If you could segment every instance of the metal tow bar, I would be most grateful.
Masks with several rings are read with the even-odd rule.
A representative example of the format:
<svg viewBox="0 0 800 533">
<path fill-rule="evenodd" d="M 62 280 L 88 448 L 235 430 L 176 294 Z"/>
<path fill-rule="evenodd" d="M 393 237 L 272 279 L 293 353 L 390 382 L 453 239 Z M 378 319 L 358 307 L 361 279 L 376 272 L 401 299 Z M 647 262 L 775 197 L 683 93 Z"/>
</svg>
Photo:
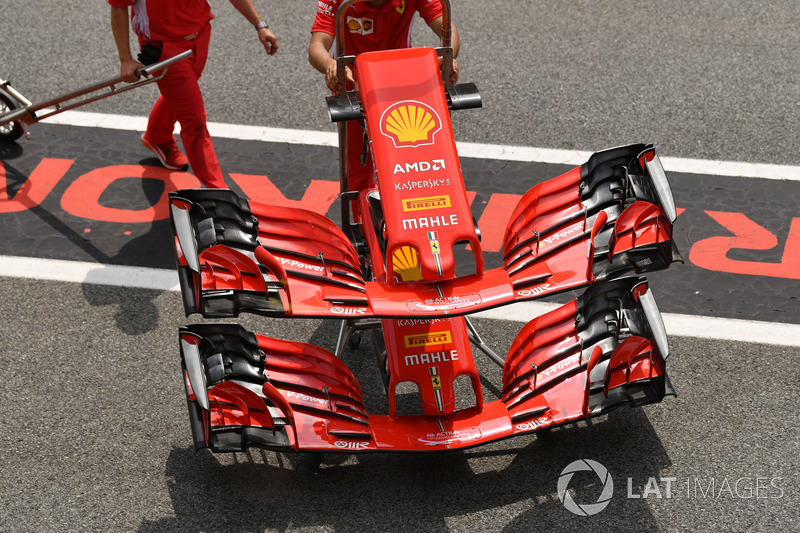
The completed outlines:
<svg viewBox="0 0 800 533">
<path fill-rule="evenodd" d="M 159 81 L 167 74 L 167 67 L 192 56 L 193 52 L 189 50 L 160 62 L 138 69 L 135 74 L 144 79 L 119 87 L 124 81 L 120 76 L 88 86 L 37 104 L 33 104 L 7 81 L 0 79 L 0 113 L 10 109 L 11 111 L 0 115 L 0 140 L 13 141 L 24 133 L 27 139 L 31 139 L 27 126 L 59 113 L 117 94 Z"/>
</svg>

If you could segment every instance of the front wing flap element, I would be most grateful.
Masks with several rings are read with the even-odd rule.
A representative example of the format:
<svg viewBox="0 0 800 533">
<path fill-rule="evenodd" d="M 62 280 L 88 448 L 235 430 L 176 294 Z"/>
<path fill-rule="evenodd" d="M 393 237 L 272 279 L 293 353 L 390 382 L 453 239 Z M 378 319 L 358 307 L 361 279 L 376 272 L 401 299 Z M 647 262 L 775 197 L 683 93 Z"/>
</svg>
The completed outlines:
<svg viewBox="0 0 800 533">
<path fill-rule="evenodd" d="M 503 266 L 480 273 L 437 282 L 381 282 L 364 280 L 359 253 L 340 229 L 328 219 L 312 211 L 248 202 L 229 190 L 183 190 L 170 194 L 172 224 L 180 280 L 186 314 L 199 313 L 208 318 L 233 317 L 244 311 L 278 317 L 367 318 L 437 317 L 467 314 L 517 301 L 529 300 L 584 287 L 593 283 L 665 268 L 680 258 L 672 239 L 672 223 L 675 215 L 674 202 L 662 167 L 650 145 L 633 145 L 595 153 L 586 164 L 534 187 L 524 195 L 511 215 L 504 238 Z"/>
<path fill-rule="evenodd" d="M 664 368 L 668 350 L 664 326 L 646 282 L 637 278 L 625 278 L 592 286 L 579 298 L 528 323 L 513 342 L 503 372 L 502 399 L 518 431 L 529 431 L 599 415 L 621 405 L 637 406 L 661 401 L 665 395 L 675 395 Z"/>
<path fill-rule="evenodd" d="M 592 233 L 591 248 L 585 251 L 592 256 L 588 281 L 608 279 L 663 269 L 681 258 L 672 241 L 672 225 L 677 215 L 673 196 L 662 165 L 652 145 L 634 144 L 594 153 L 586 163 L 564 174 L 533 187 L 523 196 L 511 215 L 504 237 L 504 267 L 518 286 L 525 282 L 532 283 L 541 275 L 537 270 L 554 256 L 559 259 L 553 270 L 576 269 L 580 263 L 577 255 L 564 262 L 566 250 L 588 245 L 588 235 Z"/>
<path fill-rule="evenodd" d="M 364 310 L 368 304 L 358 256 L 350 243 L 337 226 L 324 217 L 311 211 L 249 203 L 229 190 L 203 189 L 178 191 L 170 194 L 172 226 L 175 238 L 177 265 L 186 314 L 200 313 L 209 318 L 232 317 L 244 311 L 279 317 L 295 315 L 295 300 L 301 309 L 312 307 L 321 316 L 334 316 L 341 306 Z M 304 317 L 314 313 L 300 312 Z"/>
</svg>

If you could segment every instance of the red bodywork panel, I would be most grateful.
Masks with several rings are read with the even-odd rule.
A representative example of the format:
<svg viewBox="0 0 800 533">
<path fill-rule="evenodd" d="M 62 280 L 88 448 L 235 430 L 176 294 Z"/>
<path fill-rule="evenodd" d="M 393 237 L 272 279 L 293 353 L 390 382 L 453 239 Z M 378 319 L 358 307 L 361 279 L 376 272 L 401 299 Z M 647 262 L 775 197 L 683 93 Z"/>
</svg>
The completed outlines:
<svg viewBox="0 0 800 533">
<path fill-rule="evenodd" d="M 386 252 L 386 283 L 423 280 L 428 282 L 455 278 L 455 263 L 453 248 L 456 243 L 470 243 L 476 262 L 476 274 L 483 273 L 483 258 L 466 195 L 436 53 L 432 48 L 414 48 L 361 54 L 356 58 L 357 88 L 364 110 L 384 217 L 394 222 L 385 226 Z M 386 84 L 389 79 L 404 80 L 398 84 Z"/>
<path fill-rule="evenodd" d="M 480 408 L 484 405 L 479 375 L 475 367 L 464 318 L 454 317 L 441 319 L 417 319 L 383 320 L 382 325 L 386 344 L 390 379 L 388 390 L 390 416 L 396 416 L 395 393 L 397 385 L 405 381 L 413 382 L 418 387 L 423 413 L 433 416 L 448 415 L 454 411 L 455 401 L 454 380 L 461 375 L 469 376 L 476 398 L 476 406 Z"/>
<path fill-rule="evenodd" d="M 311 211 L 243 201 L 230 191 L 209 193 L 219 205 L 200 205 L 195 214 L 191 196 L 202 196 L 198 190 L 184 198 L 179 192 L 172 196 L 172 214 L 187 218 L 186 225 L 195 224 L 196 245 L 176 240 L 179 265 L 187 267 L 185 254 L 196 254 L 200 269 L 182 274 L 187 310 L 213 317 L 234 316 L 242 310 L 277 316 L 334 318 L 353 317 L 442 317 L 467 314 L 517 301 L 529 300 L 587 286 L 595 281 L 597 272 L 608 278 L 662 268 L 673 262 L 670 219 L 645 189 L 645 200 L 615 192 L 630 189 L 613 173 L 627 163 L 636 172 L 647 173 L 641 162 L 655 158 L 651 147 L 636 145 L 597 153 L 585 164 L 529 189 L 512 212 L 503 238 L 503 266 L 485 272 L 482 252 L 467 199 L 435 51 L 429 47 L 362 54 L 357 59 L 357 88 L 364 111 L 379 188 L 359 193 L 358 208 L 371 277 L 365 280 L 359 250 L 331 220 Z M 453 247 L 467 245 L 475 258 L 471 274 L 456 276 Z M 607 254 L 596 256 L 596 240 L 602 233 Z M 606 187 L 609 192 L 596 201 L 586 194 Z M 225 309 L 224 298 L 233 299 L 230 309 Z"/>
</svg>

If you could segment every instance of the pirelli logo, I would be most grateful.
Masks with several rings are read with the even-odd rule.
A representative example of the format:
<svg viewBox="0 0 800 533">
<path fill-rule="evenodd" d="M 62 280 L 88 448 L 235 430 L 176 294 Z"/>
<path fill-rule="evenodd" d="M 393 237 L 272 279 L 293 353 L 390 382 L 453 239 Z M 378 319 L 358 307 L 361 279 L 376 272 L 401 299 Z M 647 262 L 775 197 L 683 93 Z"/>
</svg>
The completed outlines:
<svg viewBox="0 0 800 533">
<path fill-rule="evenodd" d="M 451 207 L 451 201 L 449 195 L 442 195 L 438 196 L 434 196 L 417 198 L 405 199 L 403 201 L 403 211 L 408 212 Z"/>
<path fill-rule="evenodd" d="M 424 334 L 410 335 L 404 336 L 405 347 L 410 348 L 421 347 L 431 345 L 440 345 L 452 343 L 451 331 L 442 331 L 440 332 L 435 332 Z"/>
</svg>

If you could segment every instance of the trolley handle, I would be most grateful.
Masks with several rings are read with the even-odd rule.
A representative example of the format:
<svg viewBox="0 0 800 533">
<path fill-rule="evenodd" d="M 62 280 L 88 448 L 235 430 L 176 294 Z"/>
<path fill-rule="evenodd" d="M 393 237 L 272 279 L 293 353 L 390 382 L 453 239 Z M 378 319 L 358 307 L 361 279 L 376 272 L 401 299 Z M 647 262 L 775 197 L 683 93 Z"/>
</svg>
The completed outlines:
<svg viewBox="0 0 800 533">
<path fill-rule="evenodd" d="M 16 121 L 24 125 L 29 125 L 56 114 L 117 94 L 159 81 L 166 75 L 168 67 L 193 55 L 193 50 L 188 50 L 162 61 L 136 70 L 136 74 L 141 78 L 137 81 L 118 87 L 125 83 L 121 75 L 33 105 L 22 95 L 6 82 L 2 85 L 4 89 L 23 106 L 9 113 L 0 116 L 0 126 Z M 44 113 L 36 115 L 39 110 Z"/>
<path fill-rule="evenodd" d="M 136 70 L 135 73 L 140 77 L 149 77 L 153 73 L 170 66 L 184 59 L 190 58 L 193 54 L 193 50 L 187 50 L 167 59 Z"/>
</svg>

